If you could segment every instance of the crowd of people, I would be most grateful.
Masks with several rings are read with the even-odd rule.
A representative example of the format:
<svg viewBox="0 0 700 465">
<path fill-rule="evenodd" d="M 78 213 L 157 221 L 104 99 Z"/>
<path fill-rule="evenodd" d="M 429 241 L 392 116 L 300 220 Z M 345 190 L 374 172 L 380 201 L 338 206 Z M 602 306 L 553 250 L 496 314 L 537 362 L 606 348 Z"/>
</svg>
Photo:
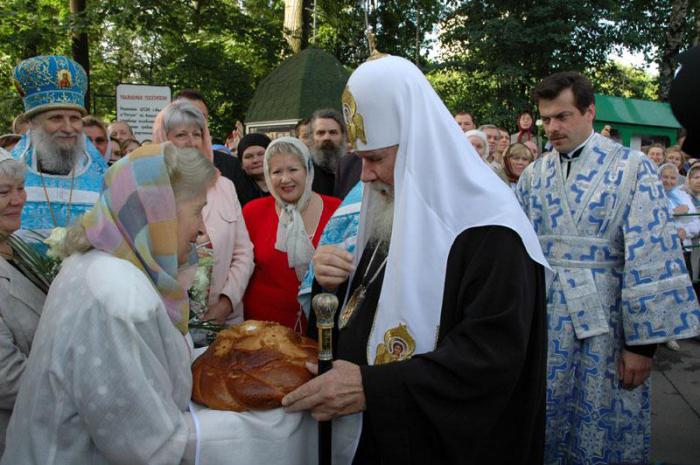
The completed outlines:
<svg viewBox="0 0 700 465">
<path fill-rule="evenodd" d="M 563 72 L 544 78 L 532 92 L 543 133 L 529 110 L 517 115 L 515 134 L 489 123 L 477 127 L 469 112 L 450 113 L 419 69 L 405 59 L 378 54 L 354 71 L 342 96 L 342 111 L 320 109 L 298 124 L 292 135 L 272 140 L 264 134 L 230 135 L 230 145 L 213 147 L 206 100 L 198 90 L 184 89 L 155 118 L 151 140 L 139 144 L 126 121 L 105 123 L 85 111 L 86 72 L 67 56 L 40 56 L 20 62 L 13 74 L 25 107 L 0 153 L 0 446 L 1 464 L 194 463 L 206 441 L 190 403 L 193 344 L 188 330 L 190 289 L 198 266 L 198 248 L 210 248 L 214 261 L 203 319 L 227 326 L 249 319 L 276 321 L 312 338 L 317 336 L 308 297 L 322 292 L 334 292 L 340 300 L 333 337 L 335 361 L 332 369 L 286 395 L 282 403 L 287 412 L 308 411 L 318 420 L 331 420 L 345 432 L 333 450 L 350 451 L 348 463 L 600 464 L 647 463 L 650 445 L 650 372 L 657 345 L 700 335 L 700 309 L 690 276 L 691 254 L 682 252 L 700 233 L 700 166 L 684 154 L 700 156 L 695 127 L 678 146 L 651 145 L 639 153 L 595 132 L 593 86 L 583 74 Z M 50 232 L 65 227 L 54 252 L 64 261 L 49 289 L 43 288 L 8 237 Z M 700 62 L 696 48 L 674 82 L 682 83 Z"/>
</svg>

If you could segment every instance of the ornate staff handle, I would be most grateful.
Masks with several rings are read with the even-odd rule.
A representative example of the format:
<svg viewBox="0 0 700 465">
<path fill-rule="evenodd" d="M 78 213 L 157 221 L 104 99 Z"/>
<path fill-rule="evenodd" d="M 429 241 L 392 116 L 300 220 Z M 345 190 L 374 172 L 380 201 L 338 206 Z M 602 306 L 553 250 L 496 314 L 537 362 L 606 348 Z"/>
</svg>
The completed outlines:
<svg viewBox="0 0 700 465">
<path fill-rule="evenodd" d="M 312 301 L 312 306 L 316 316 L 318 333 L 318 371 L 320 375 L 328 371 L 332 368 L 333 359 L 332 342 L 332 334 L 334 326 L 336 312 L 339 304 L 336 296 L 328 293 L 323 293 L 315 296 Z M 331 465 L 332 457 L 332 424 L 329 420 L 324 422 L 319 422 L 318 441 L 319 465 Z"/>
</svg>

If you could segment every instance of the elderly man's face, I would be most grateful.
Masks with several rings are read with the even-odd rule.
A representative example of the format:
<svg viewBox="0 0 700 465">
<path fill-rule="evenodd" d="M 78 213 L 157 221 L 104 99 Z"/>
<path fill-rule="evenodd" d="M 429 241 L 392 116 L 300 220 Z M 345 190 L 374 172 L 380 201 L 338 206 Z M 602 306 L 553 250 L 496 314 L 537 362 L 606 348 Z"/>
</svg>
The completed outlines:
<svg viewBox="0 0 700 465">
<path fill-rule="evenodd" d="M 367 151 L 359 151 L 355 153 L 362 159 L 362 165 L 361 180 L 366 183 L 380 182 L 389 186 L 394 186 L 394 168 L 399 145 L 392 146 L 380 149 Z"/>
<path fill-rule="evenodd" d="M 31 128 L 40 128 L 51 138 L 52 142 L 56 144 L 63 150 L 71 150 L 75 147 L 83 129 L 82 116 L 80 112 L 76 110 L 59 109 L 44 112 L 38 115 L 31 120 Z"/>
</svg>

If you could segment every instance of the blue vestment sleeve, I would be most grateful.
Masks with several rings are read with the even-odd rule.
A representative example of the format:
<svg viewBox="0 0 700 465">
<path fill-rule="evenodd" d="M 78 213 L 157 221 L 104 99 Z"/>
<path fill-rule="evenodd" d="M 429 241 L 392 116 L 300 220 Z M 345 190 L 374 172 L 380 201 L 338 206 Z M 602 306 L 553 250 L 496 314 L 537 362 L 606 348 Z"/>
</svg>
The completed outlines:
<svg viewBox="0 0 700 465">
<path fill-rule="evenodd" d="M 624 236 L 625 262 L 622 279 L 622 313 L 625 341 L 629 345 L 653 344 L 669 340 L 693 337 L 700 332 L 700 309 L 683 259 L 680 241 L 671 219 L 666 197 L 651 161 L 642 156 L 636 167 L 637 172 L 634 178 L 627 209 L 624 213 Z"/>
</svg>

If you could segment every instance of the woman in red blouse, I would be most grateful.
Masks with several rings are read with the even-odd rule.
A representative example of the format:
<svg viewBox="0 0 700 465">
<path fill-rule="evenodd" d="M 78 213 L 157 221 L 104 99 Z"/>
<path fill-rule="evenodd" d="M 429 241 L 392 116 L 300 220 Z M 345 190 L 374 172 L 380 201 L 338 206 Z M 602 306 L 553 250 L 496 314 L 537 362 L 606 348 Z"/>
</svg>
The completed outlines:
<svg viewBox="0 0 700 465">
<path fill-rule="evenodd" d="M 253 200 L 244 206 L 243 214 L 254 249 L 255 268 L 243 299 L 245 318 L 277 322 L 300 331 L 306 332 L 306 320 L 297 300 L 297 295 L 300 282 L 306 272 L 325 225 L 341 202 L 338 198 L 320 195 L 311 191 L 313 176 L 313 164 L 307 147 L 296 138 L 284 137 L 275 140 L 267 148 L 264 159 L 264 176 L 271 196 Z"/>
</svg>

